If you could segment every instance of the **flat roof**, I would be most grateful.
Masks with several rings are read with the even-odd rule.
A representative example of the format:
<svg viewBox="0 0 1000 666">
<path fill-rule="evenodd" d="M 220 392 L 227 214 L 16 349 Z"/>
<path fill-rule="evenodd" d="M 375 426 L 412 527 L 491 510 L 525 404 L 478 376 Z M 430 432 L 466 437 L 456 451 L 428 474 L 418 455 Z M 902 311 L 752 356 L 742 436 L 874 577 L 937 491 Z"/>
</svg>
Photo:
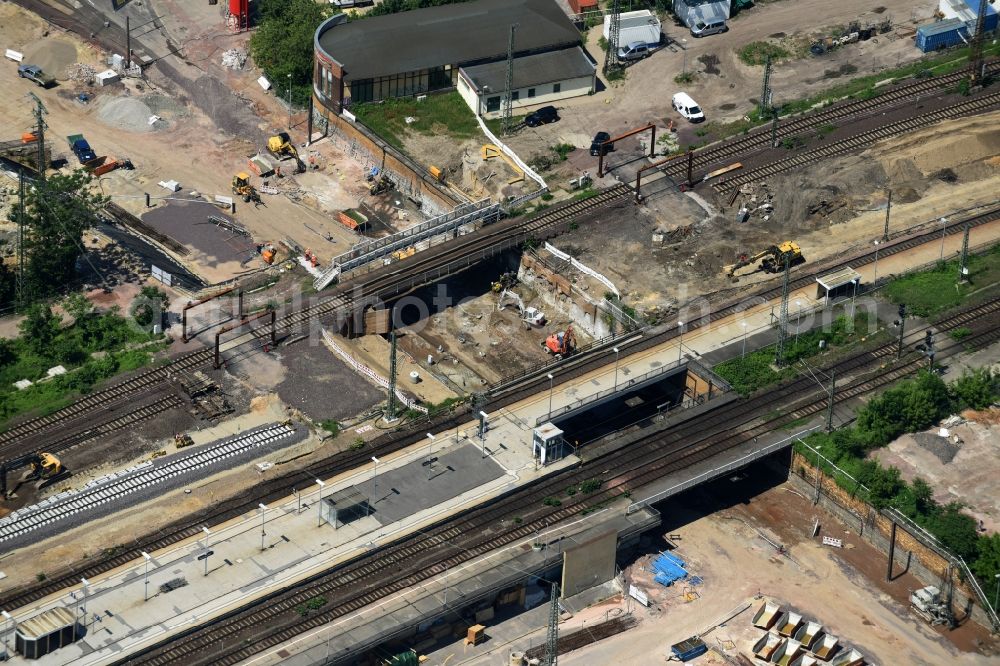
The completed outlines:
<svg viewBox="0 0 1000 666">
<path fill-rule="evenodd" d="M 353 506 L 361 505 L 367 501 L 366 497 L 355 487 L 351 486 L 340 490 L 327 497 L 322 498 L 324 501 L 340 510 Z"/>
<path fill-rule="evenodd" d="M 74 615 L 70 610 L 64 607 L 56 607 L 16 624 L 16 631 L 23 638 L 29 640 L 35 640 L 63 629 L 74 624 Z"/>
<path fill-rule="evenodd" d="M 317 41 L 322 51 L 342 65 L 347 81 L 404 73 L 445 65 L 456 65 L 506 57 L 510 24 L 518 24 L 515 39 L 515 53 L 537 52 L 580 43 L 581 34 L 554 0 L 476 0 L 467 2 L 432 7 L 336 24 L 337 16 L 320 26 Z"/>
<path fill-rule="evenodd" d="M 512 85 L 515 90 L 552 82 L 593 75 L 597 67 L 587 56 L 580 46 L 572 48 L 515 58 Z M 484 90 L 484 86 L 493 92 L 503 92 L 506 85 L 506 60 L 460 68 L 478 91 Z"/>
<path fill-rule="evenodd" d="M 845 267 L 829 274 L 817 277 L 815 281 L 829 291 L 856 281 L 860 282 L 861 276 L 857 271 L 849 267 Z"/>
</svg>

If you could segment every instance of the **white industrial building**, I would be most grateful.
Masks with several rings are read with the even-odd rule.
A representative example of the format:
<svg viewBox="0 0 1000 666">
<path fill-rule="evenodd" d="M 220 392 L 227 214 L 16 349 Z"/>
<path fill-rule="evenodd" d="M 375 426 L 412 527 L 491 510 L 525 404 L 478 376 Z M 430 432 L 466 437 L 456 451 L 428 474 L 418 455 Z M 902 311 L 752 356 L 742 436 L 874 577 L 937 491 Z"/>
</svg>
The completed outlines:
<svg viewBox="0 0 1000 666">
<path fill-rule="evenodd" d="M 730 15 L 730 0 L 673 0 L 672 12 L 689 28 L 701 23 L 706 25 L 729 19 Z"/>
<path fill-rule="evenodd" d="M 568 49 L 519 57 L 514 59 L 511 109 L 547 104 L 571 97 L 589 94 L 595 90 L 596 78 L 596 66 L 583 49 L 578 47 Z M 506 85 L 507 61 L 503 60 L 476 65 L 460 67 L 458 71 L 457 90 L 472 110 L 484 118 L 498 117 L 502 112 L 502 98 Z"/>
<path fill-rule="evenodd" d="M 642 43 L 652 47 L 658 45 L 661 39 L 661 23 L 657 16 L 648 10 L 625 12 L 620 13 L 619 46 L 624 46 L 636 43 Z M 609 39 L 610 29 L 610 15 L 606 14 L 604 20 L 603 35 L 605 39 Z"/>
<path fill-rule="evenodd" d="M 977 17 L 979 8 L 979 2 L 989 0 L 939 0 L 938 9 L 944 20 L 957 18 L 966 24 L 969 36 L 975 33 Z M 998 20 L 996 7 L 987 4 L 987 11 L 985 31 L 992 31 L 997 28 Z"/>
</svg>

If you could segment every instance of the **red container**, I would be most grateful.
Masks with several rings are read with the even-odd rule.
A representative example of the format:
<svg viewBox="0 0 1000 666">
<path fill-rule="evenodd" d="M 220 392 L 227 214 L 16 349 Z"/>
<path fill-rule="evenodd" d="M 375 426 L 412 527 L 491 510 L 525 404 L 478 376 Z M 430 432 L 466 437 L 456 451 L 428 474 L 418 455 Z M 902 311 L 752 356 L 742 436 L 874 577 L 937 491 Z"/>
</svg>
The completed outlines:
<svg viewBox="0 0 1000 666">
<path fill-rule="evenodd" d="M 595 11 L 599 9 L 597 0 L 568 0 L 569 6 L 574 14 L 579 14 L 584 12 Z"/>
<path fill-rule="evenodd" d="M 248 16 L 248 0 L 229 0 L 229 13 L 236 16 Z"/>
</svg>

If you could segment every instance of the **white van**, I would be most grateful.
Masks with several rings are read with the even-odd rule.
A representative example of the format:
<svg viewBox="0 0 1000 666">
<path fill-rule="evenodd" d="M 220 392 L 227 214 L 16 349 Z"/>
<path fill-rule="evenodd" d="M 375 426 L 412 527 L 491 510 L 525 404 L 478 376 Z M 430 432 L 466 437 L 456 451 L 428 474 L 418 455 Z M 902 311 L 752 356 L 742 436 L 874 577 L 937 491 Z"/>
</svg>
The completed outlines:
<svg viewBox="0 0 1000 666">
<path fill-rule="evenodd" d="M 685 92 L 680 92 L 673 95 L 672 100 L 672 106 L 678 113 L 693 123 L 700 122 L 705 120 L 705 115 L 696 102 Z"/>
</svg>

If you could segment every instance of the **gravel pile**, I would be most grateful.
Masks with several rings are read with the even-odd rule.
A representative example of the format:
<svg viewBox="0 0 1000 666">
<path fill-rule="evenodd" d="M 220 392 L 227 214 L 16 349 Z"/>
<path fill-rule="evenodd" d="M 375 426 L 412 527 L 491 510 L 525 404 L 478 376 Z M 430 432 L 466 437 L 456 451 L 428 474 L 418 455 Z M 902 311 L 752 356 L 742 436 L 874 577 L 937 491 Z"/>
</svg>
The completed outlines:
<svg viewBox="0 0 1000 666">
<path fill-rule="evenodd" d="M 130 97 L 119 97 L 117 98 L 104 98 L 97 113 L 98 118 L 107 125 L 128 131 L 137 132 L 152 132 L 160 122 L 152 126 L 148 123 L 150 118 L 154 114 L 147 104 L 138 99 Z"/>
<path fill-rule="evenodd" d="M 89 65 L 82 63 L 72 63 L 66 70 L 66 75 L 69 80 L 82 83 L 93 83 L 95 79 L 97 72 L 95 68 Z"/>
<path fill-rule="evenodd" d="M 247 60 L 248 55 L 247 52 L 239 49 L 231 49 L 224 52 L 222 58 L 222 63 L 225 67 L 236 70 L 242 70 Z"/>
</svg>

